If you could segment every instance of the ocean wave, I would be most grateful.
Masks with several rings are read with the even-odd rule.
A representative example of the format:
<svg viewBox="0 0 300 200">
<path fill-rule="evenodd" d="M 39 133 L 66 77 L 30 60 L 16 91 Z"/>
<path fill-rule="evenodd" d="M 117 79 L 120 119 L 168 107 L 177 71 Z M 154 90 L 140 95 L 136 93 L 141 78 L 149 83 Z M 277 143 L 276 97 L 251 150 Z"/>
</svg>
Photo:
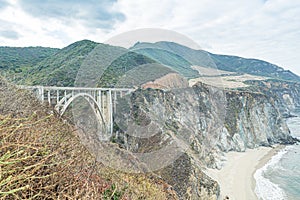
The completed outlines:
<svg viewBox="0 0 300 200">
<path fill-rule="evenodd" d="M 255 192 L 259 200 L 282 200 L 286 199 L 286 196 L 284 192 L 279 186 L 272 182 L 264 176 L 265 172 L 269 169 L 273 168 L 282 158 L 288 151 L 289 147 L 286 147 L 286 148 L 280 151 L 274 156 L 271 159 L 268 163 L 261 168 L 256 171 L 254 175 L 256 182 Z"/>
</svg>

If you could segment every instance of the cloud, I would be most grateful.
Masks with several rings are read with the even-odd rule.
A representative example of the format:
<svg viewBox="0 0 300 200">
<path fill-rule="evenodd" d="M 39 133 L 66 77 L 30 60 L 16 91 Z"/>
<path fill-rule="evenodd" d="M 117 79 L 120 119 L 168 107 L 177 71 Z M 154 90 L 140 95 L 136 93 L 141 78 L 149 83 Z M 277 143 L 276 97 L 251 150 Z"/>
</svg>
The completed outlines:
<svg viewBox="0 0 300 200">
<path fill-rule="evenodd" d="M 4 8 L 8 5 L 8 2 L 5 0 L 0 0 L 0 10 Z"/>
<path fill-rule="evenodd" d="M 3 31 L 0 31 L 0 37 L 4 37 L 4 38 L 16 40 L 19 39 L 20 36 L 19 33 L 13 30 L 7 30 Z"/>
<path fill-rule="evenodd" d="M 0 19 L 0 38 L 12 40 L 16 40 L 20 38 L 20 34 L 16 31 L 15 30 L 15 24 L 11 23 L 7 21 L 3 20 Z"/>
<path fill-rule="evenodd" d="M 11 46 L 41 46 L 64 47 L 76 41 L 84 39 L 88 39 L 101 42 L 107 33 L 112 30 L 115 24 L 124 20 L 124 16 L 117 10 L 114 7 L 115 2 L 111 1 L 77 1 L 59 1 L 55 0 L 49 1 L 21 0 L 15 0 L 10 2 L 4 10 L 0 12 L 0 30 L 14 30 L 22 36 L 17 40 L 10 40 L 2 38 L 0 41 L 2 45 Z M 3 24 L 2 21 L 8 22 Z"/>
<path fill-rule="evenodd" d="M 263 59 L 294 71 L 300 74 L 300 60 L 296 59 L 299 53 L 300 45 L 300 8 L 300 1 L 296 0 L 271 0 L 267 1 L 263 0 L 233 0 L 229 1 L 225 0 L 198 0 L 192 1 L 170 0 L 153 0 L 149 1 L 145 0 L 136 1 L 120 0 L 116 6 L 126 16 L 126 21 L 118 26 L 116 30 L 117 33 L 138 28 L 157 27 L 174 30 L 186 35 L 195 40 L 201 47 L 211 47 L 207 50 L 217 53 L 239 55 L 239 56 Z"/>
<path fill-rule="evenodd" d="M 0 31 L 0 37 L 4 37 L 4 38 L 16 40 L 19 39 L 20 36 L 19 33 L 13 30 L 4 30 Z"/>
<path fill-rule="evenodd" d="M 112 9 L 115 2 L 107 0 L 85 0 L 87 1 L 75 0 L 64 1 L 58 0 L 46 0 L 42 1 L 38 0 L 23 0 L 19 1 L 21 8 L 26 12 L 34 17 L 42 19 L 46 21 L 50 18 L 60 20 L 66 24 L 74 23 L 72 22 L 77 21 L 84 23 L 87 27 L 94 28 L 111 29 L 117 21 L 124 21 L 124 15 L 121 13 Z"/>
</svg>

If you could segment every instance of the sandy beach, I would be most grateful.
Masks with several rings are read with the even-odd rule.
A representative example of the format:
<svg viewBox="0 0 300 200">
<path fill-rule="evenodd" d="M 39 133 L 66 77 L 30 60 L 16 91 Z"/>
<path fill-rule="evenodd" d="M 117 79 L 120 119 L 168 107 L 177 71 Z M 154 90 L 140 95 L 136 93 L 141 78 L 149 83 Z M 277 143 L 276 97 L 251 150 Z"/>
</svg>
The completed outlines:
<svg viewBox="0 0 300 200">
<path fill-rule="evenodd" d="M 219 183 L 221 190 L 221 200 L 222 200 L 227 196 L 231 200 L 253 200 L 258 199 L 254 191 L 255 187 L 255 180 L 253 176 L 256 170 L 260 168 L 268 162 L 274 154 L 275 155 L 283 146 L 276 146 L 275 148 L 267 147 L 260 147 L 256 149 L 249 149 L 244 152 L 230 152 L 225 154 L 226 160 L 225 164 L 221 170 L 213 169 L 208 169 L 204 172 Z"/>
</svg>

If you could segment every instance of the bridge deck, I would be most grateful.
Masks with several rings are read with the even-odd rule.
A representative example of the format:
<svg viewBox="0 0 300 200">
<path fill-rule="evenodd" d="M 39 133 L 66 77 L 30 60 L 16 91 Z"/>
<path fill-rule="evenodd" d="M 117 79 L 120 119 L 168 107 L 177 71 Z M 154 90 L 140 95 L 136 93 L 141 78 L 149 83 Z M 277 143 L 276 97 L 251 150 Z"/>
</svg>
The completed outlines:
<svg viewBox="0 0 300 200">
<path fill-rule="evenodd" d="M 107 90 L 114 91 L 129 91 L 131 92 L 135 90 L 136 89 L 128 88 L 99 88 L 81 87 L 65 87 L 47 86 L 29 86 L 19 85 L 20 88 L 25 89 L 34 89 L 43 88 L 45 90 L 72 90 L 91 91 L 100 91 L 98 90 L 105 91 L 109 91 Z"/>
</svg>

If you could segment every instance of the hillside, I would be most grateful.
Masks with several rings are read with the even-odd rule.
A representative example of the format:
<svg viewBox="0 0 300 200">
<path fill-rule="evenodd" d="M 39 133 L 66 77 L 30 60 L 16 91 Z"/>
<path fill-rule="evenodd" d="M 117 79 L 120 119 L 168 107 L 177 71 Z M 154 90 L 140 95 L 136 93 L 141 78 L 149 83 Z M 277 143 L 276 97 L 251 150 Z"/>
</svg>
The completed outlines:
<svg viewBox="0 0 300 200">
<path fill-rule="evenodd" d="M 130 49 L 134 50 L 136 49 L 143 54 L 148 55 L 150 58 L 152 55 L 152 51 L 163 50 L 170 52 L 176 55 L 176 57 L 180 56 L 181 57 L 193 65 L 218 69 L 231 72 L 245 73 L 254 75 L 263 76 L 279 79 L 293 81 L 300 81 L 300 77 L 288 70 L 285 70 L 282 68 L 273 64 L 261 60 L 255 59 L 248 59 L 235 56 L 213 54 L 202 50 L 195 50 L 179 44 L 172 42 L 158 42 L 154 43 L 137 43 Z M 159 61 L 163 60 L 164 58 L 156 56 L 155 55 L 155 59 Z M 176 58 L 172 58 L 173 61 L 177 60 Z M 175 62 L 173 65 L 175 66 Z"/>
<path fill-rule="evenodd" d="M 29 69 L 37 64 L 46 58 L 53 55 L 59 51 L 60 50 L 55 48 L 37 47 L 23 47 L 25 48 L 17 47 L 0 47 L 0 66 L 1 74 L 6 76 L 7 77 L 16 81 L 17 81 L 22 78 L 22 75 L 26 73 Z"/>
<path fill-rule="evenodd" d="M 167 51 L 162 49 L 148 48 L 144 48 L 146 49 L 140 48 L 142 49 L 134 49 L 134 52 L 136 52 L 146 56 L 153 59 L 158 62 L 167 66 L 179 73 L 185 77 L 190 78 L 194 78 L 199 76 L 198 72 L 190 67 L 192 64 L 180 56 L 169 51 Z"/>
<path fill-rule="evenodd" d="M 280 67 L 262 60 L 254 59 L 248 59 L 235 56 L 224 55 L 210 54 L 216 64 L 218 68 L 218 69 L 230 71 L 247 73 L 249 74 L 269 77 L 274 78 L 291 81 L 295 81 L 299 82 L 300 81 L 300 77 L 297 75 L 288 70 L 284 70 L 284 69 Z"/>
<path fill-rule="evenodd" d="M 156 62 L 155 61 L 147 57 L 140 54 L 138 54 L 134 52 L 127 52 L 119 57 L 119 58 L 113 61 L 104 71 L 101 77 L 99 77 L 99 81 L 98 81 L 97 85 L 101 87 L 115 87 L 115 86 L 120 80 L 122 76 L 132 70 L 146 64 L 153 64 Z"/>
<path fill-rule="evenodd" d="M 108 199 L 106 200 L 115 199 L 177 199 L 175 194 L 165 182 L 153 175 L 149 174 L 130 174 L 109 168 L 98 162 L 91 152 L 82 144 L 82 138 L 81 133 L 72 126 L 57 117 L 50 108 L 40 105 L 38 101 L 28 92 L 15 88 L 0 77 L 0 147 L 0 199 Z"/>
<path fill-rule="evenodd" d="M 87 56 L 98 44 L 94 42 L 86 40 L 82 40 L 84 41 L 79 41 L 72 44 L 60 50 L 56 54 L 45 59 L 41 62 L 28 71 L 27 75 L 23 84 L 34 85 L 47 85 L 52 86 L 50 85 L 63 86 L 72 86 L 75 80 L 77 72 L 81 65 L 84 60 Z"/>
<path fill-rule="evenodd" d="M 118 87 L 132 88 L 133 87 L 140 87 L 141 85 L 146 83 L 150 81 L 153 81 L 162 77 L 168 74 L 175 73 L 175 71 L 174 71 L 169 68 L 162 65 L 158 63 L 150 63 L 152 64 L 147 64 L 141 65 L 138 67 L 134 68 L 126 73 L 121 77 L 116 85 Z"/>
<path fill-rule="evenodd" d="M 181 57 L 193 65 L 199 65 L 205 67 L 214 67 L 214 63 L 207 52 L 200 50 L 195 50 L 185 46 L 172 42 L 157 42 L 155 43 L 137 43 L 132 47 L 131 48 L 132 50 L 139 49 L 137 50 L 146 49 L 159 49 L 167 51 Z"/>
<path fill-rule="evenodd" d="M 65 86 L 73 86 L 76 80 L 76 76 L 83 74 L 84 75 L 89 75 L 88 79 L 95 79 L 95 83 L 99 86 L 104 87 L 113 87 L 118 82 L 119 78 L 129 71 L 136 67 L 146 64 L 155 63 L 155 61 L 143 55 L 134 52 L 130 52 L 123 48 L 93 42 L 86 40 L 76 42 L 66 47 L 59 51 L 54 55 L 47 58 L 29 70 L 25 79 L 22 84 L 32 85 Z M 157 70 L 157 74 L 159 79 L 160 70 Z M 165 68 L 162 64 L 160 68 Z"/>
</svg>

